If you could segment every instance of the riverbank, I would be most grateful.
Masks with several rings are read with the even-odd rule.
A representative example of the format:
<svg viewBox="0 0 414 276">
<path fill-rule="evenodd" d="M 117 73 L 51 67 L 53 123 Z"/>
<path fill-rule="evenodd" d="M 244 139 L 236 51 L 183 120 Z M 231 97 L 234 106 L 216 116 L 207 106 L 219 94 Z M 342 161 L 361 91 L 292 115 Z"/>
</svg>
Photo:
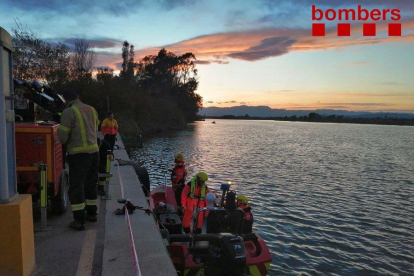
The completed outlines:
<svg viewBox="0 0 414 276">
<path fill-rule="evenodd" d="M 173 123 L 166 122 L 150 121 L 137 121 L 131 117 L 125 116 L 121 115 L 116 118 L 119 123 L 122 134 L 128 137 L 139 137 L 139 135 L 143 135 L 148 136 L 164 134 L 169 132 L 176 131 L 185 130 L 187 126 L 187 123 L 183 121 L 177 121 Z"/>
<path fill-rule="evenodd" d="M 390 118 L 386 117 L 366 118 L 352 118 L 348 117 L 331 115 L 331 116 L 312 117 L 304 116 L 296 117 L 298 116 L 286 117 L 261 117 L 239 116 L 228 115 L 224 116 L 220 116 L 216 117 L 214 116 L 204 117 L 210 119 L 215 119 L 238 120 L 265 120 L 276 121 L 299 122 L 327 123 L 334 123 L 357 124 L 364 124 L 387 125 L 399 125 L 414 126 L 414 114 L 412 118 Z"/>
</svg>

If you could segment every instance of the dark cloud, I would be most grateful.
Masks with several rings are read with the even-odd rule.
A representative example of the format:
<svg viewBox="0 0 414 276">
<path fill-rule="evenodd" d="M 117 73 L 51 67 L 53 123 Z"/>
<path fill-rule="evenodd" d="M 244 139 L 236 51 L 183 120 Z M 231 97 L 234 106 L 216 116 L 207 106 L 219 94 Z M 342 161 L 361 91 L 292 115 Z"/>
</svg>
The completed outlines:
<svg viewBox="0 0 414 276">
<path fill-rule="evenodd" d="M 105 65 L 95 65 L 95 68 L 98 69 L 108 69 L 106 70 L 113 69 Z"/>
<path fill-rule="evenodd" d="M 106 13 L 118 15 L 127 13 L 133 11 L 130 9 L 139 7 L 143 2 L 139 0 L 120 0 L 116 1 L 102 0 L 82 0 L 72 1 L 50 0 L 39 0 L 35 1 L 29 0 L 21 0 L 17 1 L 11 0 L 4 0 L 5 3 L 13 7 L 16 7 L 26 11 L 50 13 L 75 14 L 87 14 L 85 13 L 93 14 L 104 11 Z"/>
<path fill-rule="evenodd" d="M 48 13 L 59 13 L 67 15 L 74 14 L 94 14 L 103 12 L 107 14 L 111 14 L 117 16 L 124 16 L 133 13 L 138 9 L 144 7 L 145 0 L 119 0 L 115 1 L 111 0 L 80 0 L 72 1 L 50 0 L 17 0 L 19 1 L 11 0 L 3 0 L 3 2 L 6 6 L 15 7 L 27 11 L 32 11 Z M 150 3 L 156 5 L 161 9 L 166 10 L 172 10 L 182 6 L 193 5 L 197 0 L 151 0 Z"/>
<path fill-rule="evenodd" d="M 102 38 L 104 39 L 84 39 L 85 42 L 89 44 L 90 47 L 95 48 L 101 49 L 119 47 L 121 50 L 122 45 L 122 41 L 117 41 L 112 39 L 108 39 Z M 75 47 L 74 46 L 76 41 L 79 41 L 79 38 L 65 38 L 62 43 L 67 45 L 71 48 Z"/>
<path fill-rule="evenodd" d="M 306 7 L 314 5 L 320 5 L 329 7 L 348 6 L 356 5 L 377 6 L 384 6 L 396 8 L 408 7 L 414 7 L 414 1 L 408 0 L 392 0 L 394 1 L 386 0 L 349 0 L 345 1 L 341 0 L 297 0 L 293 1 L 289 0 L 260 0 L 264 5 L 271 9 L 281 8 L 288 9 L 293 9 L 299 6 Z"/>
<path fill-rule="evenodd" d="M 312 5 L 316 5 L 317 8 L 326 9 L 331 8 L 335 9 L 344 8 L 352 8 L 356 9 L 359 4 L 364 8 L 371 9 L 377 8 L 380 9 L 400 9 L 404 19 L 407 14 L 412 14 L 414 11 L 414 0 L 350 0 L 346 1 L 340 0 L 294 0 L 296 1 L 288 0 L 260 0 L 263 4 L 264 10 L 264 14 L 257 18 L 252 24 L 271 26 L 276 24 L 279 26 L 283 25 L 286 26 L 292 26 L 292 25 L 305 22 L 311 18 L 311 11 Z"/>
<path fill-rule="evenodd" d="M 170 10 L 181 7 L 182 6 L 187 6 L 195 4 L 198 1 L 196 0 L 154 0 L 151 1 L 159 3 L 160 6 L 167 10 Z"/>
<path fill-rule="evenodd" d="M 207 101 L 207 103 L 210 103 L 211 104 L 215 102 L 211 101 Z"/>
<path fill-rule="evenodd" d="M 122 69 L 122 62 L 116 62 L 118 63 L 114 63 L 114 64 L 116 67 L 116 69 Z"/>
<path fill-rule="evenodd" d="M 297 40 L 291 38 L 287 36 L 283 36 L 279 37 L 274 37 L 263 39 L 259 45 L 251 47 L 244 51 L 240 52 L 236 52 L 228 55 L 230 57 L 244 60 L 249 61 L 254 61 L 270 57 L 278 56 L 288 53 L 289 49 Z"/>
</svg>

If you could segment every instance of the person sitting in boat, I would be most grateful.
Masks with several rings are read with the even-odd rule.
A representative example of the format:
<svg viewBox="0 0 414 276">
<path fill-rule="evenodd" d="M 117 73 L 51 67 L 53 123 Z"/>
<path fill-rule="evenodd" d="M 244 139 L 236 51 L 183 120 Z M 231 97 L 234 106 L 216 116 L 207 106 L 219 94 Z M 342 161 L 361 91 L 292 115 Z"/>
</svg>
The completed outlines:
<svg viewBox="0 0 414 276">
<path fill-rule="evenodd" d="M 205 196 L 209 193 L 209 190 L 205 183 L 208 179 L 207 173 L 203 172 L 198 172 L 184 188 L 182 192 L 181 199 L 181 203 L 184 214 L 182 222 L 183 229 L 186 234 L 191 232 L 190 226 L 193 215 L 199 208 L 207 207 L 208 203 Z M 197 223 L 196 229 L 197 233 L 201 233 L 201 227 L 203 223 L 203 218 L 204 214 L 200 213 Z"/>
<path fill-rule="evenodd" d="M 215 193 L 211 192 L 206 195 L 206 198 L 208 205 L 207 207 L 210 208 L 217 207 L 216 198 L 216 197 Z"/>
<path fill-rule="evenodd" d="M 171 179 L 172 185 L 175 195 L 175 197 L 178 209 L 181 209 L 181 195 L 185 185 L 186 175 L 187 177 L 187 171 L 185 165 L 184 157 L 182 153 L 178 153 L 174 156 L 175 158 L 175 164 L 173 170 L 171 174 Z"/>
<path fill-rule="evenodd" d="M 253 215 L 251 212 L 251 207 L 247 205 L 248 203 L 248 199 L 246 196 L 242 195 L 238 195 L 237 198 L 237 207 L 243 210 L 245 215 L 243 223 L 242 232 L 242 234 L 245 234 L 252 233 L 253 219 Z"/>
</svg>

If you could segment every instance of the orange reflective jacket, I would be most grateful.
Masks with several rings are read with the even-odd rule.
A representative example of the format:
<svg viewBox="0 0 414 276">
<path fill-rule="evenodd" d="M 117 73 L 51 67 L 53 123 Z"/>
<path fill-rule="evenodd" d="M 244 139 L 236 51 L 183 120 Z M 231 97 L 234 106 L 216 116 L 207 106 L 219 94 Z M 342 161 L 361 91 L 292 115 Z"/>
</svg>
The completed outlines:
<svg viewBox="0 0 414 276">
<path fill-rule="evenodd" d="M 205 197 L 205 195 L 209 193 L 209 189 L 208 188 L 205 184 L 201 186 L 199 186 L 195 184 L 195 179 L 197 178 L 193 177 L 191 181 L 186 184 L 182 192 L 181 201 L 183 207 L 188 210 L 191 211 L 196 210 L 194 209 L 208 206 L 208 203 Z"/>
<path fill-rule="evenodd" d="M 187 172 L 186 170 L 185 163 L 184 161 L 180 161 L 175 164 L 172 175 L 172 180 L 174 183 L 172 184 L 176 184 L 181 182 L 184 184 Z"/>
<path fill-rule="evenodd" d="M 252 215 L 250 211 L 251 211 L 251 207 L 247 205 L 243 204 L 242 204 L 238 207 L 240 208 L 244 211 L 245 215 L 246 222 L 247 221 L 251 221 L 252 219 Z"/>
<path fill-rule="evenodd" d="M 114 135 L 118 133 L 118 125 L 116 120 L 114 119 L 111 120 L 107 118 L 105 119 L 104 119 L 101 125 L 101 131 L 103 135 L 107 134 Z"/>
</svg>

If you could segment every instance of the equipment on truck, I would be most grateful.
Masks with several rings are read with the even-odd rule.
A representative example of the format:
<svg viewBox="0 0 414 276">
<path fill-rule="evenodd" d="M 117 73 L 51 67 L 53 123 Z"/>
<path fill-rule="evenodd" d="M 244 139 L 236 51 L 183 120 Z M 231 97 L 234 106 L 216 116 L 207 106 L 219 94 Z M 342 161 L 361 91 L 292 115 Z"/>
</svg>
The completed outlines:
<svg viewBox="0 0 414 276">
<path fill-rule="evenodd" d="M 16 116 L 19 116 L 21 121 L 30 122 L 35 121 L 36 117 L 35 104 L 43 108 L 49 112 L 53 113 L 53 119 L 56 123 L 60 121 L 59 116 L 61 112 L 65 109 L 65 102 L 61 95 L 54 92 L 48 85 L 40 83 L 37 79 L 32 82 L 24 80 L 18 80 L 14 79 L 15 107 Z"/>
<path fill-rule="evenodd" d="M 36 80 L 32 82 L 21 80 L 14 80 L 15 102 L 16 123 L 15 128 L 16 150 L 17 182 L 18 192 L 25 193 L 33 195 L 33 202 L 37 202 L 40 199 L 42 223 L 41 229 L 46 229 L 46 216 L 48 206 L 55 214 L 62 214 L 68 209 L 68 196 L 67 194 L 69 185 L 68 172 L 65 168 L 64 153 L 58 138 L 57 132 L 60 113 L 65 109 L 65 102 L 61 96 L 51 90 L 49 86 L 43 84 Z M 38 105 L 51 113 L 52 120 L 44 121 L 36 121 L 36 116 L 35 105 Z"/>
</svg>

